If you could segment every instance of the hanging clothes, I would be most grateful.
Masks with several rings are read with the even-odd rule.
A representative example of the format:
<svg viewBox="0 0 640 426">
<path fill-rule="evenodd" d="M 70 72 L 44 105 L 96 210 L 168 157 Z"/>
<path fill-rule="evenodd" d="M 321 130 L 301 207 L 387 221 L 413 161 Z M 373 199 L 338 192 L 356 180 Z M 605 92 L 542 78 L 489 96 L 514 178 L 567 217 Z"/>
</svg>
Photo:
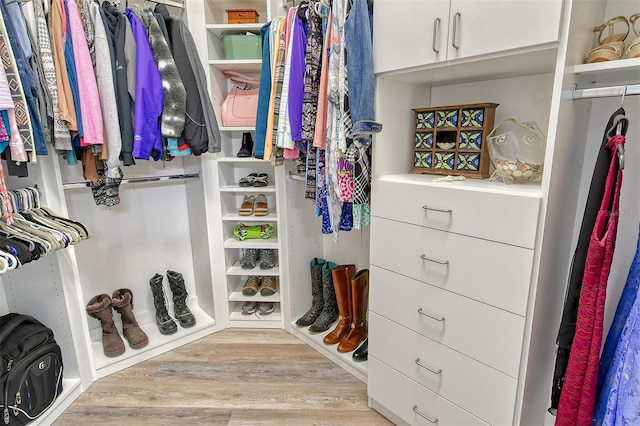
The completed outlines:
<svg viewBox="0 0 640 426">
<path fill-rule="evenodd" d="M 127 25 L 127 18 L 113 5 L 107 2 L 102 2 L 102 12 L 106 23 L 105 27 L 112 37 L 114 57 L 115 57 L 115 87 L 118 112 L 118 120 L 120 125 L 122 146 L 121 150 L 120 157 L 124 166 L 128 166 L 136 164 L 132 154 L 133 150 L 133 124 L 132 107 L 133 101 L 129 94 L 127 76 L 128 70 L 128 66 L 126 45 L 127 33 L 129 29 Z M 132 56 L 135 58 L 135 51 Z"/>
<path fill-rule="evenodd" d="M 594 421 L 593 425 L 632 425 L 640 423 L 640 383 L 638 379 L 640 375 L 640 358 L 638 349 L 640 345 L 640 300 L 637 296 L 640 285 L 640 235 L 638 236 L 636 252 L 614 318 L 613 323 L 609 331 L 601 358 Z"/>
<path fill-rule="evenodd" d="M 571 348 L 564 384 L 562 389 L 555 425 L 562 426 L 590 425 L 593 419 L 599 360 L 602 340 L 606 289 L 614 253 L 619 213 L 620 190 L 622 182 L 623 173 L 619 163 L 618 156 L 613 154 L 605 184 L 605 190 L 590 240 L 579 302 L 575 336 Z M 624 147 L 625 137 L 620 134 L 609 139 L 606 146 L 613 153 Z"/>
<path fill-rule="evenodd" d="M 579 298 L 585 269 L 585 264 L 592 231 L 594 227 L 600 204 L 604 194 L 606 178 L 611 160 L 612 153 L 606 146 L 609 138 L 615 135 L 615 131 L 618 121 L 623 118 L 625 113 L 623 109 L 618 109 L 609 118 L 598 153 L 590 185 L 580 231 L 572 262 L 561 322 L 557 338 L 557 350 L 551 394 L 551 405 L 549 411 L 554 415 L 557 410 L 572 343 L 575 333 Z"/>
<path fill-rule="evenodd" d="M 264 155 L 265 140 L 267 132 L 268 113 L 271 94 L 271 87 L 272 83 L 271 78 L 272 73 L 271 50 L 270 46 L 272 21 L 262 26 L 260 31 L 262 44 L 262 60 L 259 89 L 255 133 L 255 137 L 253 154 L 255 158 L 262 159 Z"/>
<path fill-rule="evenodd" d="M 207 88 L 206 76 L 199 57 L 195 42 L 185 23 L 180 19 L 171 16 L 166 6 L 158 3 L 153 11 L 162 15 L 165 21 L 171 41 L 171 47 L 179 73 L 187 93 L 185 126 L 181 141 L 189 145 L 194 155 L 198 156 L 207 152 L 212 153 L 221 152 L 221 137 L 216 117 Z"/>
</svg>

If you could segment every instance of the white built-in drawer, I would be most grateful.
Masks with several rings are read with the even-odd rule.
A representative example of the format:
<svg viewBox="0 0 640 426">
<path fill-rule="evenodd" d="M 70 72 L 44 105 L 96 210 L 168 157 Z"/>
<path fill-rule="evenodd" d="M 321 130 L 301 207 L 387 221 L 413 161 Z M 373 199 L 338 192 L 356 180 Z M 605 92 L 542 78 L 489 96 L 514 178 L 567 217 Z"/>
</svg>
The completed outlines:
<svg viewBox="0 0 640 426">
<path fill-rule="evenodd" d="M 535 241 L 540 198 L 535 191 L 508 193 L 485 190 L 476 183 L 457 182 L 433 186 L 427 182 L 419 183 L 409 183 L 381 179 L 373 180 L 372 191 L 371 215 L 382 217 L 505 243 L 533 249 Z"/>
<path fill-rule="evenodd" d="M 467 298 L 371 265 L 370 272 L 370 293 L 369 310 L 380 315 L 501 371 L 513 377 L 517 377 L 524 333 L 525 319 L 517 315 Z"/>
<path fill-rule="evenodd" d="M 368 395 L 410 425 L 466 426 L 481 425 L 488 424 L 464 410 L 383 363 L 371 355 L 368 361 Z"/>
<path fill-rule="evenodd" d="M 506 425 L 512 423 L 517 385 L 516 379 L 421 335 L 370 311 L 369 322 L 369 355 L 381 361 L 487 422 L 494 425 Z"/>
<path fill-rule="evenodd" d="M 395 221 L 372 216 L 371 221 L 370 263 L 471 298 L 525 316 L 530 281 L 532 270 L 533 250 Z"/>
</svg>

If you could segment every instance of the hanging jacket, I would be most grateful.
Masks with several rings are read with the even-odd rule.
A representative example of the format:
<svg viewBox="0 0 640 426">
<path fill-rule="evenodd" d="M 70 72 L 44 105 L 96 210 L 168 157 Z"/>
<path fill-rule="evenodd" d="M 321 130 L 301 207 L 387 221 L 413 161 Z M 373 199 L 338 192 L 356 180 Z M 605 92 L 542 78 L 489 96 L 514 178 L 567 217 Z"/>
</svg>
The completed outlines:
<svg viewBox="0 0 640 426">
<path fill-rule="evenodd" d="M 118 118 L 120 126 L 122 146 L 120 156 L 124 166 L 129 166 L 135 164 L 133 156 L 133 123 L 132 110 L 131 106 L 132 102 L 128 92 L 127 73 L 125 47 L 125 38 L 127 18 L 113 5 L 105 1 L 102 6 L 106 23 L 105 29 L 112 34 L 113 47 L 115 62 L 115 72 L 114 77 L 116 88 L 118 111 Z"/>
<path fill-rule="evenodd" d="M 130 21 L 136 45 L 136 67 L 134 123 L 134 142 L 133 157 L 147 160 L 152 156 L 154 160 L 160 160 L 163 150 L 159 124 L 159 118 L 162 112 L 164 101 L 161 76 L 153 59 L 153 55 L 143 25 L 131 9 L 127 8 L 124 13 Z"/>
<path fill-rule="evenodd" d="M 194 155 L 198 155 L 208 152 L 221 152 L 221 140 L 220 133 L 216 118 L 207 89 L 206 75 L 202 66 L 195 43 L 191 34 L 183 21 L 177 18 L 171 17 L 165 5 L 159 4 L 155 7 L 155 11 L 164 17 L 172 44 L 174 59 L 187 93 L 185 128 L 181 140 L 190 146 Z"/>
<path fill-rule="evenodd" d="M 107 177 L 115 179 L 119 177 L 119 157 L 122 144 L 120 127 L 118 121 L 113 119 L 117 114 L 117 105 L 115 89 L 113 78 L 113 70 L 111 64 L 111 57 L 109 49 L 109 43 L 100 13 L 100 7 L 97 3 L 93 3 L 89 6 L 90 10 L 90 16 L 95 32 L 94 36 L 96 59 L 95 72 L 99 89 L 100 99 L 105 127 L 105 133 L 108 150 L 107 162 Z"/>
<path fill-rule="evenodd" d="M 162 85 L 164 92 L 164 104 L 161 119 L 161 135 L 168 138 L 179 138 L 182 134 L 184 128 L 186 104 L 186 92 L 170 50 L 167 44 L 161 29 L 156 19 L 150 11 L 144 11 L 140 6 L 136 5 L 133 9 L 137 16 L 138 16 L 148 32 L 149 42 L 154 58 L 162 79 Z"/>
<path fill-rule="evenodd" d="M 104 140 L 104 129 L 99 95 L 91 58 L 80 17 L 75 1 L 72 0 L 67 2 L 68 10 L 68 16 L 73 43 L 73 50 L 78 82 L 78 89 L 82 115 L 82 121 L 83 135 L 81 138 L 81 146 L 103 144 Z"/>
</svg>

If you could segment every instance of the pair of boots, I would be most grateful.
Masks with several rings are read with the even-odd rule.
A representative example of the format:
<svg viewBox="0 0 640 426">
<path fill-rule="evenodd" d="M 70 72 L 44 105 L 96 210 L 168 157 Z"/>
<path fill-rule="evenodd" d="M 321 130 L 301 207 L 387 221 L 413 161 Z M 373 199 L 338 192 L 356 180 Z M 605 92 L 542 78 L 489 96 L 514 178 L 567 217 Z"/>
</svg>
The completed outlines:
<svg viewBox="0 0 640 426">
<path fill-rule="evenodd" d="M 174 310 L 174 315 L 182 327 L 186 328 L 194 326 L 196 322 L 195 316 L 191 312 L 186 303 L 188 295 L 182 274 L 174 271 L 168 270 L 166 276 L 173 294 Z M 165 335 L 177 332 L 177 326 L 174 320 L 169 316 L 165 301 L 163 285 L 163 276 L 157 273 L 150 279 L 150 285 L 153 295 L 154 305 L 156 312 L 156 323 L 161 334 Z"/>
<path fill-rule="evenodd" d="M 310 326 L 308 331 L 315 332 L 322 332 L 328 330 L 331 325 L 338 317 L 338 307 L 333 282 L 332 271 L 338 266 L 334 263 L 321 258 L 315 258 L 310 262 L 312 293 L 312 304 L 309 310 L 301 317 L 296 321 L 296 325 L 301 327 Z"/>
<path fill-rule="evenodd" d="M 99 320 L 102 327 L 102 338 L 104 354 L 108 357 L 113 357 L 121 355 L 125 352 L 125 347 L 122 339 L 115 325 L 113 317 L 113 308 L 121 315 L 122 323 L 123 333 L 129 344 L 132 349 L 139 349 L 145 347 L 148 343 L 148 337 L 139 326 L 133 312 L 133 295 L 130 289 L 117 289 L 111 297 L 106 294 L 97 295 L 90 300 L 87 305 L 86 310 L 90 316 Z"/>
<path fill-rule="evenodd" d="M 355 265 L 342 265 L 332 271 L 333 281 L 339 314 L 339 321 L 334 329 L 322 339 L 325 344 L 338 344 L 338 352 L 350 352 L 355 350 L 361 342 L 367 338 L 367 322 L 366 318 L 368 305 L 369 269 L 363 269 L 356 273 Z M 353 358 L 361 361 L 361 355 Z"/>
</svg>

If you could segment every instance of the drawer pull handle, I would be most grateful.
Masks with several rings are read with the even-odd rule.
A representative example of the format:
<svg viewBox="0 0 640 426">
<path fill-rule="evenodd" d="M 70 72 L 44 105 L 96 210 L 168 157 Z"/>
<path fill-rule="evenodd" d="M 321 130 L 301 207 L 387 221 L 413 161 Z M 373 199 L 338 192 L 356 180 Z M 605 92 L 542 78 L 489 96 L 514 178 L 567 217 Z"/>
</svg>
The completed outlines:
<svg viewBox="0 0 640 426">
<path fill-rule="evenodd" d="M 417 408 L 418 408 L 417 405 L 414 405 L 413 410 L 414 412 L 428 421 L 434 424 L 437 423 L 438 423 L 438 418 L 431 418 L 419 412 Z"/>
<path fill-rule="evenodd" d="M 419 358 L 418 357 L 415 361 L 416 364 L 421 367 L 433 373 L 438 375 L 441 374 L 442 370 L 443 369 L 439 369 L 435 370 L 421 363 Z"/>
<path fill-rule="evenodd" d="M 425 210 L 428 210 L 440 212 L 445 213 L 452 213 L 452 209 L 443 209 L 431 207 L 424 205 L 421 207 Z"/>
<path fill-rule="evenodd" d="M 437 316 L 427 313 L 422 310 L 422 308 L 418 308 L 417 312 L 420 314 L 441 322 L 445 320 L 445 317 L 443 316 Z"/>
<path fill-rule="evenodd" d="M 438 35 L 440 27 L 441 19 L 442 18 L 437 18 L 434 20 L 433 29 L 433 30 L 432 50 L 437 54 L 441 51 L 440 50 L 436 48 L 437 35 Z"/>
<path fill-rule="evenodd" d="M 448 265 L 449 263 L 449 261 L 448 260 L 442 261 L 430 258 L 423 254 L 419 257 L 423 260 L 428 261 L 439 264 L 444 265 Z"/>
</svg>

